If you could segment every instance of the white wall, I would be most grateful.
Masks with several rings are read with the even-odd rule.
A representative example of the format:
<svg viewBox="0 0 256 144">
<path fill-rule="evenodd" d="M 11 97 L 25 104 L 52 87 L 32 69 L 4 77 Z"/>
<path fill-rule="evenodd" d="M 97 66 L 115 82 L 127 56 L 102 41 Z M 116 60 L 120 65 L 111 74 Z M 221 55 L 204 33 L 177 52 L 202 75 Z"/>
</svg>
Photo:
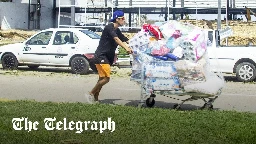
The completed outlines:
<svg viewBox="0 0 256 144">
<path fill-rule="evenodd" d="M 27 29 L 28 27 L 28 6 L 29 0 L 13 0 L 13 2 L 4 2 L 0 4 L 0 16 L 2 22 L 4 16 L 7 20 L 11 28 L 18 28 Z M 54 26 L 55 19 L 54 19 L 53 0 L 41 0 L 41 8 L 40 25 L 40 29 L 45 29 L 50 28 Z M 36 12 L 34 15 L 34 23 L 32 20 L 30 23 L 30 29 L 34 29 L 36 25 L 37 17 Z M 37 3 L 37 0 L 30 0 L 31 4 L 32 4 L 30 8 L 30 12 L 34 11 L 34 6 L 32 5 Z M 9 25 L 4 22 L 3 28 L 7 28 L 8 26 Z M 26 22 L 23 24 L 21 24 L 21 22 Z"/>
<path fill-rule="evenodd" d="M 15 28 L 22 29 L 27 29 L 28 27 L 28 6 L 29 0 L 13 0 L 13 2 L 0 2 L 0 22 L 2 29 L 10 29 L 8 28 L 17 29 Z M 54 24 L 57 28 L 58 20 L 58 12 L 55 13 L 54 9 L 53 11 L 53 0 L 41 0 L 41 8 L 40 25 L 40 29 L 45 29 L 49 28 L 54 27 Z M 71 21 L 70 17 L 62 16 L 61 16 L 60 20 L 60 24 L 63 25 L 71 25 Z M 86 3 L 86 1 L 88 6 L 92 5 L 92 4 L 91 0 L 76 0 L 76 5 L 84 6 Z M 37 20 L 37 16 L 35 12 L 34 17 L 34 22 L 30 20 L 30 29 L 34 29 L 36 26 Z M 71 4 L 71 0 L 61 0 L 61 5 L 66 5 Z M 96 5 L 104 5 L 104 0 L 98 0 L 93 2 Z M 31 4 L 36 4 L 37 0 L 30 0 Z M 33 7 L 35 6 L 31 6 L 30 8 L 30 12 L 34 11 Z M 58 4 L 59 0 L 56 0 L 56 4 L 58 8 Z M 70 16 L 70 13 L 65 15 Z M 86 14 L 89 15 L 91 14 Z"/>
<path fill-rule="evenodd" d="M 4 30 L 12 28 L 10 29 L 27 29 L 28 27 L 28 5 L 26 4 L 22 4 L 7 2 L 0 2 L 0 19 L 1 29 Z"/>
</svg>

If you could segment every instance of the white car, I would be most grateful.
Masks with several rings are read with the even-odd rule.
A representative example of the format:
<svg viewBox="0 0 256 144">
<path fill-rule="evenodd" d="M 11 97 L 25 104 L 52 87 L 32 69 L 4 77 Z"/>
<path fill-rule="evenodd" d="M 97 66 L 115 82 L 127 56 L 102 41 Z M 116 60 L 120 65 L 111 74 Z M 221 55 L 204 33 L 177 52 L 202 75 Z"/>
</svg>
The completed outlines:
<svg viewBox="0 0 256 144">
<path fill-rule="evenodd" d="M 212 71 L 217 72 L 221 72 L 227 74 L 235 74 L 236 77 L 239 81 L 244 82 L 249 82 L 255 80 L 256 76 L 256 46 L 251 45 L 243 46 L 217 46 L 216 37 L 216 31 L 210 30 L 206 30 L 206 33 L 209 39 L 212 44 L 207 47 L 210 60 L 210 64 Z M 221 39 L 221 37 L 218 38 Z"/>
<path fill-rule="evenodd" d="M 98 45 L 100 39 L 99 35 L 91 31 L 85 29 L 71 28 L 52 28 L 43 30 L 35 34 L 24 42 L 20 43 L 5 45 L 0 47 L 0 58 L 2 65 L 3 69 L 17 69 L 19 66 L 26 65 L 30 68 L 37 68 L 40 66 L 50 66 L 71 67 L 72 72 L 78 74 L 87 74 L 90 68 L 95 71 L 96 71 L 95 65 L 90 61 L 93 57 L 96 49 Z"/>
</svg>

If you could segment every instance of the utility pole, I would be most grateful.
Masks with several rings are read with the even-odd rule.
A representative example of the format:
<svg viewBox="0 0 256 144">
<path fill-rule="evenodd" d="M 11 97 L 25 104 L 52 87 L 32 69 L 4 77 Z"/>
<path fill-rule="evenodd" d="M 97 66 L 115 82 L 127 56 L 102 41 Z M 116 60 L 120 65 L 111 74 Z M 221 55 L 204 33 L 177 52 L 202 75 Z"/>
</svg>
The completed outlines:
<svg viewBox="0 0 256 144">
<path fill-rule="evenodd" d="M 165 11 L 165 21 L 167 21 L 167 0 L 166 0 Z"/>
<path fill-rule="evenodd" d="M 220 38 L 219 40 L 220 36 L 219 38 L 219 33 L 221 29 L 221 0 L 218 0 L 218 11 L 217 26 L 216 38 L 217 46 L 221 45 L 220 44 Z"/>
<path fill-rule="evenodd" d="M 71 0 L 71 6 L 72 4 L 71 9 L 71 25 L 74 26 L 75 26 L 75 5 L 74 7 L 75 3 L 75 0 Z M 86 8 L 85 9 L 86 11 Z"/>
<path fill-rule="evenodd" d="M 37 29 L 40 29 L 40 24 L 41 10 L 41 5 L 40 0 L 37 0 L 36 8 L 37 14 Z"/>
<path fill-rule="evenodd" d="M 181 0 L 181 8 L 184 8 L 184 0 Z M 184 13 L 181 13 L 181 19 L 184 19 Z"/>
<path fill-rule="evenodd" d="M 29 2 L 28 6 L 29 4 L 28 9 L 28 29 L 30 29 L 30 25 L 31 17 L 30 10 L 31 0 L 29 0 Z"/>
<path fill-rule="evenodd" d="M 176 7 L 176 0 L 173 0 L 173 9 L 172 10 L 173 10 L 173 20 L 175 20 L 176 18 L 175 14 L 176 14 L 175 12 L 177 12 L 174 9 Z M 175 11 L 175 12 L 174 12 Z"/>
</svg>

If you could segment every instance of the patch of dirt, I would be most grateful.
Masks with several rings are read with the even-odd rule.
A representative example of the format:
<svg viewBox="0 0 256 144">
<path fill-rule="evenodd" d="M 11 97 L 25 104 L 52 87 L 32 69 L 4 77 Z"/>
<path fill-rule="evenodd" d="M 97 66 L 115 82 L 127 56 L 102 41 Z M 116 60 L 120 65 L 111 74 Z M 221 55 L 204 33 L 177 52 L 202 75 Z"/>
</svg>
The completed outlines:
<svg viewBox="0 0 256 144">
<path fill-rule="evenodd" d="M 233 35 L 228 38 L 228 44 L 229 46 L 236 45 L 246 45 L 250 42 L 254 45 L 256 45 L 256 36 L 254 32 L 255 32 L 256 28 L 256 22 L 252 22 L 234 21 L 228 21 L 228 25 L 230 26 L 233 31 Z M 38 31 L 32 30 L 26 30 L 12 29 L 10 30 L 0 30 L 0 45 L 6 44 L 10 43 L 21 42 L 28 38 L 37 32 Z M 217 27 L 217 21 L 213 21 L 199 20 L 198 21 L 194 20 L 180 20 L 180 22 L 185 23 L 190 23 L 204 29 L 216 29 Z M 130 39 L 137 33 L 133 33 L 123 32 L 124 35 Z M 227 27 L 227 26 L 223 20 L 222 23 L 221 28 L 223 29 Z M 225 45 L 226 41 L 226 39 L 225 39 L 221 41 L 221 44 Z M 101 32 L 96 32 L 100 35 L 101 35 Z"/>
<path fill-rule="evenodd" d="M 30 37 L 38 31 L 32 31 L 18 30 L 12 29 L 10 30 L 0 30 L 0 43 L 1 45 L 6 44 L 19 42 L 23 42 L 25 40 Z"/>
</svg>

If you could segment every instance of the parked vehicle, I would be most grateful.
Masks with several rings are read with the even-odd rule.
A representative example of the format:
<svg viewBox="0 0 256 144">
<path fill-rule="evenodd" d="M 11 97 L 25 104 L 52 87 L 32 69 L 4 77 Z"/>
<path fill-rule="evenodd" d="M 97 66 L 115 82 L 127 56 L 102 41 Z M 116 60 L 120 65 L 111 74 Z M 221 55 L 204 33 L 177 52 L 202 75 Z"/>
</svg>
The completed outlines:
<svg viewBox="0 0 256 144">
<path fill-rule="evenodd" d="M 245 82 L 249 82 L 255 80 L 256 76 L 256 45 L 251 45 L 251 42 L 247 45 L 239 46 L 223 46 L 218 44 L 220 43 L 216 41 L 216 32 L 218 31 L 209 29 L 205 30 L 206 34 L 206 38 L 210 39 L 209 40 L 207 46 L 209 58 L 209 60 L 212 71 L 217 72 L 221 72 L 225 74 L 234 74 L 239 81 Z M 225 36 L 220 35 L 218 39 L 223 39 L 229 35 L 229 33 Z M 134 58 L 130 57 L 130 59 L 125 59 L 125 61 L 130 61 L 131 64 Z M 228 33 L 229 27 L 226 31 Z"/>
<path fill-rule="evenodd" d="M 212 44 L 213 45 L 208 45 L 208 53 L 210 60 L 210 64 L 213 71 L 221 71 L 222 73 L 231 74 L 235 74 L 237 78 L 239 81 L 248 82 L 255 80 L 256 76 L 256 48 L 255 44 L 254 46 L 249 44 L 246 46 L 217 46 L 218 42 L 216 40 L 216 31 L 211 30 L 207 30 L 208 36 L 209 39 Z M 219 39 L 223 39 L 221 38 L 219 37 Z"/>
<path fill-rule="evenodd" d="M 96 68 L 91 60 L 98 45 L 100 39 L 99 35 L 93 32 L 86 29 L 72 28 L 51 28 L 49 29 L 43 30 L 35 34 L 24 42 L 20 43 L 5 45 L 0 47 L 0 58 L 3 69 L 9 69 L 13 70 L 18 68 L 18 66 L 22 66 L 26 65 L 30 68 L 34 69 L 40 66 L 71 67 L 72 72 L 78 74 L 87 74 L 90 68 L 96 72 Z"/>
</svg>

